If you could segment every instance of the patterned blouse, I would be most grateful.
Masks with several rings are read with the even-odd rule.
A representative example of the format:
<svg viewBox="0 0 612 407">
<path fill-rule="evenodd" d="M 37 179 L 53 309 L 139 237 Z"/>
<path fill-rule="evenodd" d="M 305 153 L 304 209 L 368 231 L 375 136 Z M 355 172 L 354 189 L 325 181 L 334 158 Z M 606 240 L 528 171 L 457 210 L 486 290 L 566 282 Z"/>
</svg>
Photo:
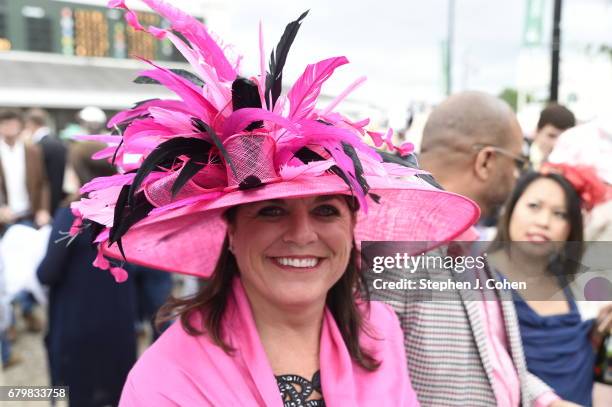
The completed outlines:
<svg viewBox="0 0 612 407">
<path fill-rule="evenodd" d="M 325 407 L 325 403 L 322 397 L 322 391 L 320 377 L 320 370 L 314 373 L 311 381 L 300 376 L 296 375 L 284 375 L 276 376 L 276 380 L 284 403 L 284 407 Z M 318 392 L 321 398 L 309 399 L 313 394 L 313 392 Z"/>
</svg>

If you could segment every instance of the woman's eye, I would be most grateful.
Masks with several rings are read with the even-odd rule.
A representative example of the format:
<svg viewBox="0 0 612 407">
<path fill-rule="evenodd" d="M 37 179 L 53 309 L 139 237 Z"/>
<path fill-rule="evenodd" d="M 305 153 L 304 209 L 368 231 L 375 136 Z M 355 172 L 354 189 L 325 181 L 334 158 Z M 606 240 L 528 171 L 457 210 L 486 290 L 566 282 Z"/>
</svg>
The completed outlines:
<svg viewBox="0 0 612 407">
<path fill-rule="evenodd" d="M 557 211 L 553 213 L 555 214 L 554 215 L 559 218 L 564 220 L 568 218 L 568 214 L 565 212 L 561 211 Z"/>
<path fill-rule="evenodd" d="M 531 209 L 538 209 L 539 207 L 539 205 L 537 203 L 531 202 L 527 204 L 527 207 Z"/>
<path fill-rule="evenodd" d="M 326 217 L 337 216 L 341 213 L 340 212 L 337 208 L 331 205 L 322 205 L 315 208 L 314 212 L 316 215 Z"/>
<path fill-rule="evenodd" d="M 267 217 L 277 217 L 283 215 L 285 211 L 284 210 L 283 208 L 276 206 L 267 206 L 262 208 L 257 212 L 258 216 Z"/>
</svg>

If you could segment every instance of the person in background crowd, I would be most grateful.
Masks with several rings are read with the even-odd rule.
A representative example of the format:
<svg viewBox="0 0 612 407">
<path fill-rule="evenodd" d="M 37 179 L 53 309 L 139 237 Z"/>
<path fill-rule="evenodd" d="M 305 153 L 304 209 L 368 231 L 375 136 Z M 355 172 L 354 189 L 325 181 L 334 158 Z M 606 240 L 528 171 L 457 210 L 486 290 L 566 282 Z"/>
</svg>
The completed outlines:
<svg viewBox="0 0 612 407">
<path fill-rule="evenodd" d="M 88 106 L 79 111 L 77 118 L 80 126 L 85 130 L 86 134 L 98 134 L 107 132 L 105 128 L 107 117 L 103 110 L 95 106 Z"/>
<path fill-rule="evenodd" d="M 438 183 L 446 190 L 466 196 L 474 200 L 481 208 L 481 219 L 476 227 L 481 233 L 480 240 L 492 240 L 493 235 L 487 227 L 494 225 L 499 210 L 512 190 L 517 177 L 528 167 L 528 160 L 522 153 L 522 133 L 516 117 L 507 104 L 489 95 L 478 92 L 464 92 L 451 97 L 438 106 L 430 115 L 424 129 L 419 158 L 419 163 L 423 169 L 431 173 Z"/>
<path fill-rule="evenodd" d="M 612 241 L 612 159 L 612 107 L 608 105 L 602 105 L 596 118 L 568 130 L 561 135 L 549 158 L 550 163 L 589 166 L 593 168 L 598 177 L 606 184 L 606 199 L 602 202 L 595 205 L 585 218 L 585 258 L 589 259 L 598 256 L 599 251 Z M 597 316 L 603 307 L 611 302 L 608 297 L 608 301 L 579 302 L 579 306 L 583 315 L 591 318 Z M 609 269 L 603 272 L 595 272 L 587 274 L 573 284 L 573 290 L 583 291 L 590 278 L 596 277 L 605 278 L 612 282 Z M 612 398 L 612 386 L 597 383 L 595 387 L 595 403 L 599 400 L 608 400 Z"/>
<path fill-rule="evenodd" d="M 145 324 L 149 325 L 151 329 L 151 341 L 155 341 L 168 324 L 164 324 L 159 330 L 155 325 L 154 320 L 157 313 L 161 307 L 169 298 L 172 292 L 173 284 L 172 275 L 164 271 L 132 264 L 128 264 L 126 267 L 134 286 L 137 309 L 135 325 L 139 335 L 145 334 Z"/>
<path fill-rule="evenodd" d="M 14 224 L 21 224 L 38 227 L 50 223 L 50 191 L 42 153 L 40 147 L 25 141 L 20 138 L 24 128 L 24 121 L 21 111 L 14 109 L 1 109 L 0 115 L 0 229 L 4 230 Z M 42 328 L 42 323 L 36 316 L 34 312 L 36 301 L 31 293 L 24 291 L 16 295 L 15 301 L 19 304 L 28 329 L 33 332 L 39 332 Z"/>
<path fill-rule="evenodd" d="M 105 127 L 107 120 L 107 116 L 103 110 L 95 106 L 87 106 L 79 111 L 75 116 L 75 122 L 68 123 L 59 133 L 60 139 L 67 141 L 74 141 L 76 136 L 86 134 L 103 134 L 108 132 Z"/>
<path fill-rule="evenodd" d="M 45 172 L 44 161 L 40 148 L 23 141 L 20 137 L 24 127 L 23 117 L 20 111 L 13 109 L 2 109 L 0 114 L 0 224 L 6 226 L 19 222 L 26 222 L 40 227 L 50 222 L 49 204 L 50 194 L 47 176 Z"/>
<path fill-rule="evenodd" d="M 99 407 L 118 404 L 121 390 L 128 373 L 136 359 L 136 339 L 134 331 L 135 304 L 131 280 L 118 286 L 109 274 L 95 268 L 92 263 L 96 257 L 96 250 L 91 244 L 90 229 L 75 237 L 67 235 L 75 218 L 69 207 L 61 207 L 55 217 L 46 255 L 36 272 L 41 283 L 49 287 L 48 330 L 45 338 L 51 382 L 55 386 L 70 386 L 70 406 Z M 69 160 L 82 186 L 96 177 L 112 175 L 116 171 L 107 161 L 94 161 L 90 157 L 101 145 L 91 142 L 76 142 L 70 147 Z M 105 258 L 101 257 L 95 261 L 105 262 Z M 66 245 L 67 236 L 73 241 Z"/>
<path fill-rule="evenodd" d="M 402 301 L 391 301 L 402 324 L 409 371 L 421 406 L 524 406 L 535 407 L 572 405 L 562 400 L 542 381 L 527 371 L 515 311 L 512 303 L 494 298 L 489 301 L 458 289 L 451 301 L 414 301 L 408 296 Z M 420 162 L 423 168 L 431 173 L 444 189 L 467 196 L 477 202 L 481 208 L 483 217 L 491 217 L 511 192 L 519 173 L 526 167 L 526 158 L 521 156 L 522 133 L 512 109 L 504 102 L 490 95 L 478 92 L 465 92 L 450 97 L 433 110 L 424 129 Z M 448 274 L 447 279 L 455 278 L 453 274 Z"/>
<path fill-rule="evenodd" d="M 603 338 L 612 328 L 612 305 L 601 309 L 597 320 L 583 320 L 568 284 L 576 277 L 583 250 L 583 223 L 582 206 L 586 209 L 591 208 L 594 200 L 603 198 L 603 188 L 587 188 L 584 184 L 574 185 L 569 180 L 577 179 L 571 174 L 581 169 L 574 167 L 545 165 L 540 173 L 532 172 L 525 174 L 519 181 L 506 206 L 506 210 L 500 222 L 498 235 L 491 250 L 489 258 L 494 267 L 507 280 L 527 283 L 527 289 L 519 291 L 511 290 L 516 308 L 528 370 L 552 387 L 560 397 L 583 406 L 591 406 L 593 391 L 593 369 L 595 357 Z M 600 190 L 599 197 L 580 193 L 587 190 Z M 596 183 L 596 178 L 592 178 L 586 182 Z"/>
<path fill-rule="evenodd" d="M 0 259 L 0 351 L 2 367 L 3 370 L 18 364 L 23 360 L 12 351 L 12 345 L 7 334 L 8 330 L 12 323 L 12 313 L 11 300 L 6 288 L 6 284 L 4 274 L 4 266 L 1 256 Z"/>
<path fill-rule="evenodd" d="M 535 170 L 539 169 L 542 164 L 547 161 L 560 135 L 566 130 L 575 126 L 576 122 L 574 114 L 564 106 L 554 103 L 547 106 L 541 113 L 538 121 L 535 135 L 532 142 L 529 155 L 530 160 Z"/>
<path fill-rule="evenodd" d="M 42 109 L 35 108 L 27 111 L 25 115 L 25 130 L 29 135 L 30 140 L 41 147 L 43 154 L 47 176 L 49 181 L 50 189 L 50 214 L 53 215 L 65 197 L 63 189 L 64 174 L 66 163 L 66 146 L 53 134 L 51 119 L 46 111 Z"/>
<path fill-rule="evenodd" d="M 594 207 L 586 219 L 585 236 L 585 241 L 612 241 L 612 114 L 612 108 L 606 107 L 603 112 L 598 118 L 570 129 L 562 134 L 549 158 L 550 163 L 555 163 L 575 165 L 584 165 L 593 167 L 597 175 L 606 184 L 607 192 L 606 199 Z"/>
</svg>

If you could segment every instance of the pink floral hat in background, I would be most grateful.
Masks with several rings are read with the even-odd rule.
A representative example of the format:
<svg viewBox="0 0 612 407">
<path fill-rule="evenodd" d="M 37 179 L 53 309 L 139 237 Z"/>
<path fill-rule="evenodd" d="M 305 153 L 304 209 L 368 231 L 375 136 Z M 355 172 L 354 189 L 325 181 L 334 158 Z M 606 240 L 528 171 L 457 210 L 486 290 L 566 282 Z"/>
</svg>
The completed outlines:
<svg viewBox="0 0 612 407">
<path fill-rule="evenodd" d="M 363 80 L 358 80 L 325 107 L 316 106 L 323 84 L 337 68 L 349 62 L 344 56 L 325 59 L 308 66 L 286 94 L 282 95 L 282 72 L 290 47 L 307 12 L 287 26 L 266 68 L 260 28 L 261 73 L 248 77 L 238 73 L 238 58 L 231 60 L 201 22 L 163 1 L 142 0 L 171 24 L 170 28 L 142 27 L 135 14 L 122 1 L 114 0 L 108 5 L 126 9 L 126 19 L 132 27 L 173 43 L 191 65 L 192 71 L 163 68 L 150 61 L 151 69 L 142 72 L 136 82 L 161 84 L 176 94 L 179 99 L 155 99 L 142 102 L 130 109 L 119 113 L 108 122 L 111 135 L 92 135 L 83 138 L 105 142 L 109 145 L 93 158 L 112 160 L 120 171 L 119 175 L 97 178 L 82 187 L 83 198 L 71 206 L 77 218 L 70 233 L 77 233 L 84 227 L 92 227 L 99 253 L 94 264 L 113 273 L 117 281 L 124 281 L 128 274 L 120 267 L 113 267 L 104 256 L 169 271 L 207 277 L 212 273 L 226 234 L 226 224 L 222 215 L 229 207 L 264 200 L 334 194 L 352 195 L 360 205 L 354 239 L 361 241 L 423 241 L 429 250 L 458 236 L 478 219 L 479 209 L 473 202 L 461 196 L 436 189 L 418 177 L 420 170 L 385 161 L 366 141 L 405 153 L 410 145 L 392 146 L 390 135 L 367 131 L 368 120 L 352 121 L 332 110 Z"/>
</svg>

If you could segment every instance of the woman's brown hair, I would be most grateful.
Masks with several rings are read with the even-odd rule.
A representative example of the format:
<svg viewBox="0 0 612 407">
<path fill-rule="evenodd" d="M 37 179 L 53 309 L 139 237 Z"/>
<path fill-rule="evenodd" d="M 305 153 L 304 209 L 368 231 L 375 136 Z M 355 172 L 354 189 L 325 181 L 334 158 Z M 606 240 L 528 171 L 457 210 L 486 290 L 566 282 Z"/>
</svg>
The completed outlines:
<svg viewBox="0 0 612 407">
<path fill-rule="evenodd" d="M 159 310 L 157 317 L 157 325 L 161 326 L 165 323 L 178 317 L 184 330 L 190 335 L 195 336 L 206 333 L 216 345 L 222 348 L 225 352 L 230 353 L 234 350 L 223 340 L 222 323 L 223 317 L 231 291 L 231 285 L 233 278 L 239 274 L 236 259 L 229 249 L 229 241 L 227 236 L 222 247 L 220 255 L 211 278 L 195 296 L 186 299 L 172 298 Z M 360 346 L 358 333 L 363 332 L 371 336 L 364 322 L 362 310 L 357 306 L 356 299 L 358 295 L 367 305 L 369 300 L 369 292 L 358 266 L 359 254 L 354 242 L 348 264 L 345 271 L 339 280 L 332 286 L 327 295 L 326 303 L 336 322 L 346 345 L 351 356 L 360 366 L 370 371 L 376 370 L 380 364 L 368 351 Z M 202 327 L 194 327 L 190 322 L 191 316 L 195 313 L 200 313 L 202 317 Z M 236 207 L 226 210 L 225 217 L 228 222 L 234 222 L 236 213 Z M 358 210 L 351 199 L 347 198 L 350 208 L 354 211 Z"/>
</svg>

